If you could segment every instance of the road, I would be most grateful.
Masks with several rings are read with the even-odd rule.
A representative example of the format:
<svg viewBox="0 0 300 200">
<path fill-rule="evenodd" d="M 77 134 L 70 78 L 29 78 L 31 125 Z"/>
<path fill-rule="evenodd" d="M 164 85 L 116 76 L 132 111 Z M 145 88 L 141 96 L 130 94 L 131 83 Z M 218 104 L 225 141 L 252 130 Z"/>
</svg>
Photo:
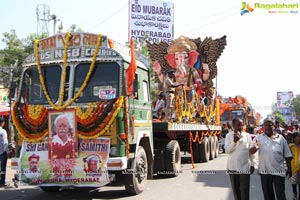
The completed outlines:
<svg viewBox="0 0 300 200">
<path fill-rule="evenodd" d="M 56 200 L 69 199 L 76 200 L 83 199 L 87 200 L 98 199 L 126 199 L 157 200 L 161 199 L 165 200 L 184 199 L 191 199 L 195 198 L 200 199 L 229 200 L 233 199 L 231 191 L 229 178 L 226 172 L 227 154 L 220 154 L 217 159 L 204 163 L 195 164 L 196 168 L 193 169 L 189 157 L 183 155 L 182 160 L 182 172 L 178 177 L 172 178 L 159 178 L 157 177 L 152 180 L 148 180 L 146 186 L 145 191 L 139 195 L 135 196 L 130 196 L 125 192 L 124 187 L 104 187 L 93 191 L 71 190 L 66 190 L 54 193 L 46 193 L 42 191 L 37 187 L 21 185 L 17 188 L 13 187 L 12 185 L 5 188 L 0 188 L 0 198 L 7 200 L 27 200 L 41 199 L 46 200 Z M 263 198 L 259 177 L 256 172 L 251 176 L 250 197 L 251 200 L 262 200 Z M 290 183 L 286 179 L 286 189 L 287 199 L 292 199 L 292 191 Z"/>
</svg>

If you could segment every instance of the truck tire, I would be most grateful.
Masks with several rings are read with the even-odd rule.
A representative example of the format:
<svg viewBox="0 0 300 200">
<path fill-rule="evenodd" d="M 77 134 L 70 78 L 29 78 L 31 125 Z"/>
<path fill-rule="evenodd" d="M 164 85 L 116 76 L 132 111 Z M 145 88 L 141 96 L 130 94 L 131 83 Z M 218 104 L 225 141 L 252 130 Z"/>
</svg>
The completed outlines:
<svg viewBox="0 0 300 200">
<path fill-rule="evenodd" d="M 138 194 L 142 192 L 143 192 L 147 178 L 148 167 L 147 158 L 146 152 L 142 146 L 139 146 L 135 157 L 136 158 L 132 159 L 131 166 L 132 173 L 126 174 L 125 181 L 125 190 L 131 194 Z"/>
<path fill-rule="evenodd" d="M 44 191 L 45 192 L 58 192 L 60 188 L 59 186 L 40 186 L 40 189 Z"/>
<path fill-rule="evenodd" d="M 197 141 L 196 143 L 192 143 L 193 157 L 195 163 L 200 163 L 201 159 L 200 150 L 200 143 L 199 145 Z"/>
<path fill-rule="evenodd" d="M 207 162 L 209 161 L 210 153 L 210 147 L 209 142 L 207 137 L 204 137 L 202 140 L 202 142 L 199 149 L 200 151 L 200 155 L 201 159 L 203 162 Z"/>
<path fill-rule="evenodd" d="M 219 154 L 219 143 L 218 138 L 215 134 L 215 136 L 212 137 L 214 137 L 216 150 L 215 153 L 215 158 L 217 158 Z"/>
<path fill-rule="evenodd" d="M 213 160 L 215 157 L 216 145 L 215 140 L 213 136 L 209 136 L 209 140 L 210 150 L 210 158 L 208 159 Z"/>
<path fill-rule="evenodd" d="M 165 150 L 165 163 L 166 175 L 173 177 L 175 177 L 179 175 L 181 168 L 181 162 L 180 147 L 177 141 L 176 140 L 172 140 L 166 145 Z"/>
</svg>

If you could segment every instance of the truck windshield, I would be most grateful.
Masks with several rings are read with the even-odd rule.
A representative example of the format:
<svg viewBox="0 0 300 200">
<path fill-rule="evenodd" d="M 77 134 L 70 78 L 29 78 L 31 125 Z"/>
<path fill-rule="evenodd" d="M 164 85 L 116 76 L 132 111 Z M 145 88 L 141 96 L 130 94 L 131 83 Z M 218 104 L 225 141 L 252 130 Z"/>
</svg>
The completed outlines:
<svg viewBox="0 0 300 200">
<path fill-rule="evenodd" d="M 231 118 L 233 119 L 237 118 L 244 119 L 244 117 L 243 110 L 233 110 L 231 113 Z"/>
<path fill-rule="evenodd" d="M 120 66 L 116 63 L 97 63 L 89 81 L 86 88 L 76 102 L 80 103 L 81 102 L 92 102 L 109 99 L 115 98 L 119 96 L 120 88 L 119 89 L 120 70 Z M 75 71 L 74 96 L 80 88 L 84 81 L 87 74 L 89 70 L 90 63 L 82 63 L 77 66 Z"/>
<path fill-rule="evenodd" d="M 43 91 L 40 81 L 39 77 L 38 70 L 36 67 L 32 67 L 27 69 L 24 73 L 23 77 L 23 81 L 21 87 L 20 101 L 23 103 L 36 104 L 44 104 L 48 103 Z M 58 99 L 60 84 L 61 73 L 61 69 L 59 65 L 49 65 L 51 66 L 43 67 L 41 68 L 46 88 L 47 88 L 49 96 L 52 100 L 55 103 Z"/>
<path fill-rule="evenodd" d="M 220 120 L 223 121 L 228 121 L 229 119 L 228 115 L 228 111 L 226 111 L 221 115 Z"/>
</svg>

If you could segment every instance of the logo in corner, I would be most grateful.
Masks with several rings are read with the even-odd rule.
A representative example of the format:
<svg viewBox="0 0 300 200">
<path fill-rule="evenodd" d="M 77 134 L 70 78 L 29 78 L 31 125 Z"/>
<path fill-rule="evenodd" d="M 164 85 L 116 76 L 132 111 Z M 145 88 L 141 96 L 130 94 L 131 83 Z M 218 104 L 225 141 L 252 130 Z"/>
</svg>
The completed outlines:
<svg viewBox="0 0 300 200">
<path fill-rule="evenodd" d="M 242 8 L 240 10 L 242 11 L 240 12 L 241 16 L 242 16 L 247 13 L 252 12 L 255 10 L 253 8 L 249 6 L 250 5 L 245 2 L 242 2 Z"/>
</svg>

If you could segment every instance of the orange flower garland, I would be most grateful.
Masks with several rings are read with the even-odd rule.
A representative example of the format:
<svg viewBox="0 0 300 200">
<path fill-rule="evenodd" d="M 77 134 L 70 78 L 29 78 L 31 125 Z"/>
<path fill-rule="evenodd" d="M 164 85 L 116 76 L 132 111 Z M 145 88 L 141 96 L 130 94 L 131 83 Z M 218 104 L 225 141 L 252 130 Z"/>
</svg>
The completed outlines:
<svg viewBox="0 0 300 200">
<path fill-rule="evenodd" d="M 113 107 L 111 111 L 109 112 L 105 118 L 96 128 L 89 132 L 84 132 L 80 130 L 78 130 L 78 134 L 79 138 L 84 139 L 91 139 L 96 138 L 102 135 L 108 130 L 115 119 L 123 104 L 124 98 L 123 96 L 120 96 L 113 105 Z M 91 123 L 90 121 L 89 123 Z"/>
<path fill-rule="evenodd" d="M 40 132 L 41 133 L 35 134 L 31 134 L 25 129 L 24 124 L 20 124 L 22 123 L 22 120 L 19 118 L 18 117 L 17 112 L 16 114 L 18 103 L 16 102 L 14 102 L 12 112 L 12 119 L 15 126 L 18 132 L 24 140 L 28 142 L 32 142 L 34 143 L 38 142 L 44 138 L 44 137 L 48 135 L 48 130 L 47 128 Z"/>
</svg>

